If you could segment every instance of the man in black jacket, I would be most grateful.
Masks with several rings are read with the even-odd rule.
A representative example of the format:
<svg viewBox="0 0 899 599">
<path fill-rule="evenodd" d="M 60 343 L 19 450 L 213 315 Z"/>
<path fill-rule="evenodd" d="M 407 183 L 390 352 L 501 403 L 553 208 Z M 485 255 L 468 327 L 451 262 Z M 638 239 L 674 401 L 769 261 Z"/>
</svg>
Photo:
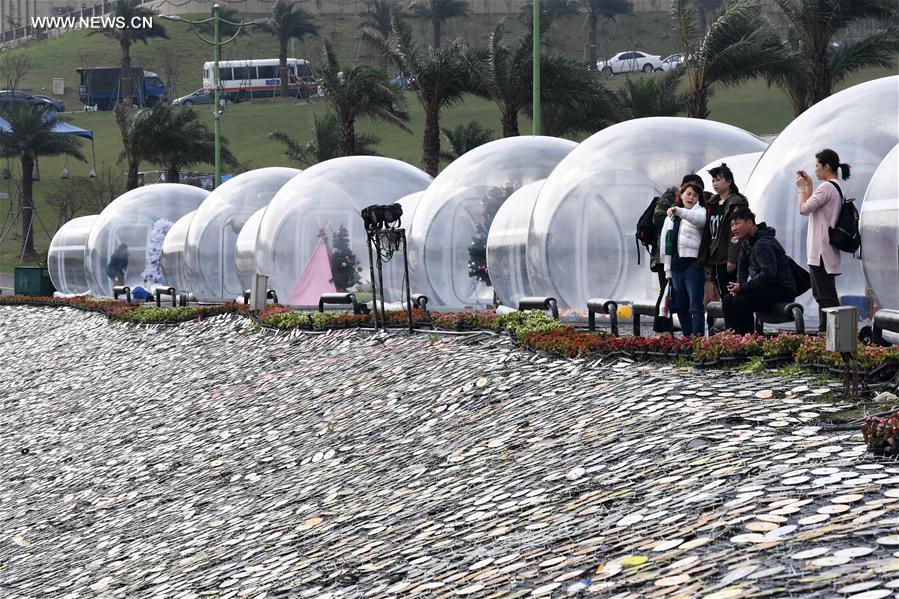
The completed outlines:
<svg viewBox="0 0 899 599">
<path fill-rule="evenodd" d="M 762 223 L 756 224 L 754 214 L 748 209 L 741 209 L 734 212 L 731 221 L 732 234 L 740 241 L 740 253 L 737 268 L 737 282 L 728 285 L 728 293 L 722 298 L 724 310 L 739 335 L 754 332 L 754 312 L 769 310 L 774 304 L 793 301 L 796 296 L 796 283 L 786 253 L 775 237 L 775 230 Z"/>
</svg>

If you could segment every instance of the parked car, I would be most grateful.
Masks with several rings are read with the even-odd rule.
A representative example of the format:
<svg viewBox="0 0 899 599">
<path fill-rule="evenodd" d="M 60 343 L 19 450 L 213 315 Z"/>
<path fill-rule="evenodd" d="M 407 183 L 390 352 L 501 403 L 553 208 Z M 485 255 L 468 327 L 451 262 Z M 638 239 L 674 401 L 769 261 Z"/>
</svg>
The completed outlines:
<svg viewBox="0 0 899 599">
<path fill-rule="evenodd" d="M 49 105 L 57 112 L 65 112 L 65 106 L 62 101 L 52 97 L 43 95 L 35 95 L 34 98 L 43 104 Z"/>
<path fill-rule="evenodd" d="M 662 60 L 661 68 L 655 70 L 660 71 L 667 71 L 676 70 L 683 67 L 684 61 L 684 57 L 682 53 L 675 53 Z"/>
<path fill-rule="evenodd" d="M 638 51 L 628 51 L 618 53 L 607 60 L 597 61 L 597 69 L 607 75 L 629 72 L 633 72 L 640 71 L 648 73 L 662 68 L 662 62 L 660 56 Z"/>
<path fill-rule="evenodd" d="M 0 108 L 4 108 L 16 105 L 22 105 L 26 104 L 32 107 L 42 107 L 45 103 L 24 92 L 13 90 L 2 90 L 0 93 Z"/>
<path fill-rule="evenodd" d="M 213 94 L 206 92 L 202 89 L 198 89 L 190 94 L 178 98 L 172 101 L 172 105 L 174 106 L 185 105 L 183 106 L 212 104 L 214 100 Z"/>
<path fill-rule="evenodd" d="M 412 79 L 404 75 L 401 74 L 394 77 L 390 80 L 390 84 L 395 86 L 402 90 L 406 90 L 407 91 L 412 90 Z"/>
</svg>

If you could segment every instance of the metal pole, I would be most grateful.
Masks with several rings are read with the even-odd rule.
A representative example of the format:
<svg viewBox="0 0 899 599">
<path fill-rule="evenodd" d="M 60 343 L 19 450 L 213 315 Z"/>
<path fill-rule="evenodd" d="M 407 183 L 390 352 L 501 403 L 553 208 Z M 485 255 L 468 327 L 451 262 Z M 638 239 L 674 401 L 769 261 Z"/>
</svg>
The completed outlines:
<svg viewBox="0 0 899 599">
<path fill-rule="evenodd" d="M 370 273 L 372 292 L 372 311 L 374 315 L 375 329 L 379 328 L 379 322 L 377 306 L 377 298 L 374 260 L 372 248 L 374 232 L 367 232 L 367 241 L 370 264 Z"/>
<path fill-rule="evenodd" d="M 381 319 L 385 330 L 387 329 L 387 325 L 385 305 L 385 296 L 382 273 L 381 246 L 381 231 L 377 231 L 375 237 L 375 243 L 377 267 L 378 285 L 380 289 L 381 303 Z M 377 305 L 372 306 L 377 310 Z"/>
<path fill-rule="evenodd" d="M 540 0 L 533 0 L 533 34 L 532 32 L 533 42 L 532 107 L 532 134 L 536 136 L 541 134 L 541 115 L 540 90 Z"/>
<path fill-rule="evenodd" d="M 405 287 L 407 303 L 407 314 L 410 332 L 414 329 L 414 324 L 412 310 L 411 294 L 409 277 L 409 273 L 407 257 L 407 248 L 405 232 L 404 230 L 400 230 L 402 236 L 401 238 L 403 246 L 403 255 L 405 274 Z"/>
<path fill-rule="evenodd" d="M 217 188 L 221 183 L 221 137 L 220 118 L 221 114 L 220 103 L 220 74 L 219 69 L 221 40 L 220 35 L 220 29 L 219 6 L 216 2 L 212 7 L 214 34 L 214 72 L 213 76 L 214 88 L 214 111 L 213 115 L 214 135 L 214 153 L 215 167 L 214 188 Z"/>
</svg>

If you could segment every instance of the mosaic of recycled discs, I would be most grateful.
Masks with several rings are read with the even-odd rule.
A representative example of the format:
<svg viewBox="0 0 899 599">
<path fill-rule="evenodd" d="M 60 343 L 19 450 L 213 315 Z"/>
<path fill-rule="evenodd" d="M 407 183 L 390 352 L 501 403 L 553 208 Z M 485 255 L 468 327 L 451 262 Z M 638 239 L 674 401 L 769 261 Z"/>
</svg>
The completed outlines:
<svg viewBox="0 0 899 599">
<path fill-rule="evenodd" d="M 228 315 L 172 327 L 111 326 L 103 317 L 74 310 L 0 307 L 0 431 L 0 597 L 302 597 L 471 596 L 737 597 L 758 596 L 886 597 L 899 591 L 899 464 L 865 454 L 859 433 L 824 427 L 828 413 L 841 409 L 828 388 L 809 380 L 752 379 L 732 372 L 679 369 L 667 365 L 553 360 L 519 350 L 505 337 L 380 336 L 357 330 L 320 335 L 259 332 L 248 320 Z"/>
</svg>

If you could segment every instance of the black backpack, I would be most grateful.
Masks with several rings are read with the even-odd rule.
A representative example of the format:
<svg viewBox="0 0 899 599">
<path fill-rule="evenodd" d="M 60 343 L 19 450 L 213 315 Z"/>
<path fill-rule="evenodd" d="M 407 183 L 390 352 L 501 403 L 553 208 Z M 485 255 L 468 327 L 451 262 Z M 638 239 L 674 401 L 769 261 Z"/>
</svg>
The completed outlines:
<svg viewBox="0 0 899 599">
<path fill-rule="evenodd" d="M 642 244 L 648 253 L 652 255 L 657 244 L 659 234 L 653 221 L 654 212 L 660 196 L 655 196 L 637 221 L 635 237 L 635 242 L 637 249 L 638 266 L 640 263 L 640 244 Z"/>
<path fill-rule="evenodd" d="M 829 228 L 829 238 L 830 244 L 842 251 L 849 253 L 855 253 L 861 247 L 861 239 L 859 229 L 859 213 L 854 204 L 854 197 L 846 200 L 839 185 L 835 181 L 830 181 L 839 192 L 842 203 L 835 225 Z"/>
</svg>

